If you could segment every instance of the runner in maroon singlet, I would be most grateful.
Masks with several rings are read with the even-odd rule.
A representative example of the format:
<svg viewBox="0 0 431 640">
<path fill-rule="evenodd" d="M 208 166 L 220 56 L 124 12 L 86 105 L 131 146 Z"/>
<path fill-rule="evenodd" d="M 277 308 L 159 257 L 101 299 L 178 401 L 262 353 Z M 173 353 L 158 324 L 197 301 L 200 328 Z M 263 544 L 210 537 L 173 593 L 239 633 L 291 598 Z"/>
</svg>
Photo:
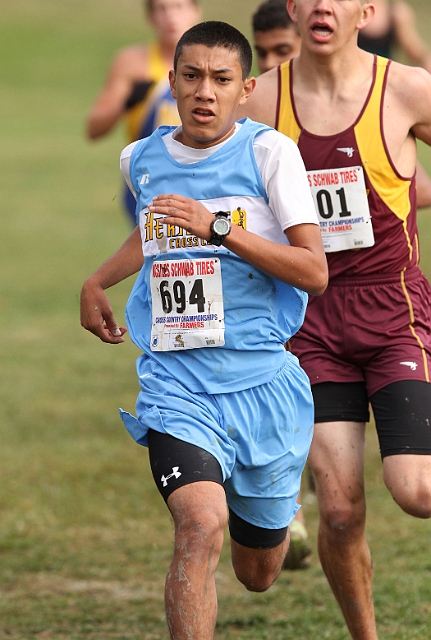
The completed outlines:
<svg viewBox="0 0 431 640">
<path fill-rule="evenodd" d="M 311 380 L 315 404 L 315 433 L 309 459 L 315 478 L 320 517 L 318 548 L 322 565 L 354 640 L 377 640 L 372 597 L 372 563 L 365 535 L 364 455 L 365 427 L 372 403 L 383 462 L 383 480 L 396 502 L 406 513 L 421 518 L 431 517 L 431 355 L 430 286 L 419 268 L 419 243 L 417 234 L 415 189 L 416 137 L 431 145 L 431 77 L 426 71 L 383 60 L 357 48 L 357 34 L 372 18 L 375 5 L 364 0 L 288 0 L 287 7 L 302 36 L 301 52 L 296 59 L 258 77 L 256 91 L 241 114 L 275 127 L 296 141 L 303 156 L 320 221 L 331 277 L 325 295 L 310 301 L 303 327 L 291 342 Z"/>
</svg>

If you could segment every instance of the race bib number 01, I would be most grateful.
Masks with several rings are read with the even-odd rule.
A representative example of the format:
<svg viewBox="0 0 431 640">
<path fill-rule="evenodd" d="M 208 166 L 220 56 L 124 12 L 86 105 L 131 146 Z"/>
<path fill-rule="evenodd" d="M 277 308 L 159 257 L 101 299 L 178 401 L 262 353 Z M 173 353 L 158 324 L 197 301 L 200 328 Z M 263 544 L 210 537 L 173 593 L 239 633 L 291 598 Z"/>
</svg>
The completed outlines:
<svg viewBox="0 0 431 640">
<path fill-rule="evenodd" d="M 341 169 L 335 169 L 307 172 L 309 182 L 319 220 L 323 244 L 326 253 L 332 252 L 369 247 L 374 245 L 374 237 L 365 184 L 363 168 L 358 166 Z"/>
<path fill-rule="evenodd" d="M 220 260 L 216 258 L 206 258 L 206 259 L 155 261 L 152 266 L 151 277 L 152 314 L 151 349 L 155 351 L 168 351 L 220 346 L 224 344 L 224 310 Z"/>
</svg>

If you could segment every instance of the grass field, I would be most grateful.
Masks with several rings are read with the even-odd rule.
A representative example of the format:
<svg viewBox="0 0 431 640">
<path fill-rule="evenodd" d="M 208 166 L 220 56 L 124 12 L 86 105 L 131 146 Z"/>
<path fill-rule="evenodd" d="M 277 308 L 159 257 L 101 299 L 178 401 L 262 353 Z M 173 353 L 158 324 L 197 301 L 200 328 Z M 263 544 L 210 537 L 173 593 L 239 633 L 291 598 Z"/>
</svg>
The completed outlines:
<svg viewBox="0 0 431 640">
<path fill-rule="evenodd" d="M 37 638 L 54 640 L 126 638 L 152 640 L 167 639 L 162 596 L 164 579 L 171 552 L 173 527 L 149 476 L 146 451 L 131 442 L 117 415 L 119 405 L 133 412 L 137 386 L 134 368 L 135 349 L 129 342 L 116 348 L 101 344 L 79 326 L 78 297 L 82 281 L 127 236 L 129 228 L 120 210 L 119 152 L 124 143 L 121 129 L 97 144 L 88 144 L 83 137 L 83 120 L 114 52 L 122 45 L 139 41 L 148 34 L 142 24 L 139 0 L 54 0 L 3 0 L 0 30 L 0 184 L 1 194 L 0 309 L 5 324 L 0 340 L 0 639 L 22 640 Z M 381 640 L 430 640 L 431 578 L 430 523 L 410 519 L 398 510 L 383 487 L 375 435 L 370 426 L 367 443 L 368 534 L 376 571 L 374 591 Z M 264 595 L 249 594 L 234 580 L 226 545 L 217 575 L 220 605 L 217 637 L 224 640 L 348 639 L 344 623 L 327 585 L 314 550 L 311 567 L 305 572 L 284 572 L 273 588 Z M 217 4 L 204 1 L 205 17 L 227 19 L 249 34 L 249 15 L 258 2 L 220 0 Z M 420 213 L 424 270 L 431 277 L 431 222 L 429 210 Z M 306 490 L 304 501 L 313 548 L 316 543 L 317 511 L 313 494 Z M 120 319 L 130 282 L 113 289 L 111 298 Z M 419 26 L 425 36 L 431 26 L 430 4 L 415 2 L 423 17 Z M 420 147 L 420 158 L 431 172 L 431 152 Z"/>
</svg>

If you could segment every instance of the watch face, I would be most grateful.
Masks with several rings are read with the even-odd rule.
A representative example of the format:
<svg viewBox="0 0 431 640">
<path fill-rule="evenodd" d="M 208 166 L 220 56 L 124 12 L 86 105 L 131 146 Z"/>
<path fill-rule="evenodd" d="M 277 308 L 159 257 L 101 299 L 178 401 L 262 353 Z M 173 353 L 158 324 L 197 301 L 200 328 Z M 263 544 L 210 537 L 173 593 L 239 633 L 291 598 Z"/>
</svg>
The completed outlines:
<svg viewBox="0 0 431 640">
<path fill-rule="evenodd" d="M 221 235 L 225 235 L 229 232 L 230 228 L 230 224 L 228 220 L 225 218 L 220 217 L 215 220 L 213 224 L 213 229 L 216 234 Z"/>
</svg>

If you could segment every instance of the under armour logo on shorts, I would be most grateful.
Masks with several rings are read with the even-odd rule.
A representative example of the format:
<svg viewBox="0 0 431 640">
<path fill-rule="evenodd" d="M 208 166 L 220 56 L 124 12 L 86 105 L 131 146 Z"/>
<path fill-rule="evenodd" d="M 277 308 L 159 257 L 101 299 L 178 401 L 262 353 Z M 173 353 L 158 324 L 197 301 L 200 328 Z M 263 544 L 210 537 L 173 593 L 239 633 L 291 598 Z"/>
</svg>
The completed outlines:
<svg viewBox="0 0 431 640">
<path fill-rule="evenodd" d="M 170 478 L 174 477 L 177 479 L 182 475 L 179 471 L 179 467 L 178 466 L 172 468 L 172 473 L 165 477 L 165 475 L 162 475 L 161 480 L 163 484 L 163 487 L 166 487 Z"/>
</svg>

